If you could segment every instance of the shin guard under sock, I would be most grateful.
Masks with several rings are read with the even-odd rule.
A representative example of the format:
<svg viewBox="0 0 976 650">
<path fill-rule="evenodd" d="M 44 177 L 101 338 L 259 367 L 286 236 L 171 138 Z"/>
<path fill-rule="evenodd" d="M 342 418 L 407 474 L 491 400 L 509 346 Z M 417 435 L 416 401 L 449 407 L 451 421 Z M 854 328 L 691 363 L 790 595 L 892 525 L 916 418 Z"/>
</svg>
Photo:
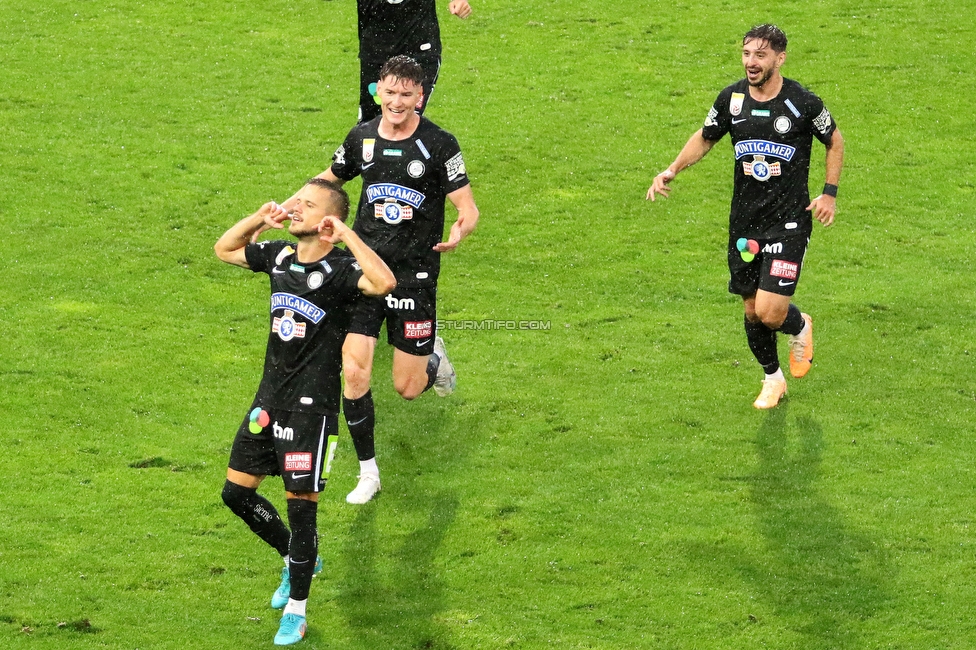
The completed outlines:
<svg viewBox="0 0 976 650">
<path fill-rule="evenodd" d="M 776 346 L 776 333 L 761 322 L 750 322 L 747 318 L 744 324 L 749 347 L 766 374 L 770 375 L 775 373 L 780 368 Z"/>
<path fill-rule="evenodd" d="M 287 505 L 289 522 L 292 531 L 289 547 L 289 565 L 291 589 L 290 598 L 294 600 L 307 600 L 316 562 L 318 541 L 316 528 L 317 510 L 317 503 L 306 499 L 288 499 Z"/>
<path fill-rule="evenodd" d="M 375 442 L 374 438 L 375 420 L 375 408 L 370 389 L 361 397 L 354 399 L 343 397 L 343 410 L 347 425 L 359 460 L 364 461 L 375 457 Z"/>
<path fill-rule="evenodd" d="M 224 502 L 232 512 L 242 519 L 254 533 L 271 546 L 282 556 L 287 556 L 290 534 L 273 505 L 266 499 L 257 493 L 256 489 L 239 485 L 227 480 L 225 484 L 221 495 Z"/>
<path fill-rule="evenodd" d="M 789 305 L 787 315 L 779 329 L 786 334 L 794 336 L 798 335 L 802 330 L 805 325 L 805 321 L 799 308 L 792 303 Z"/>
</svg>

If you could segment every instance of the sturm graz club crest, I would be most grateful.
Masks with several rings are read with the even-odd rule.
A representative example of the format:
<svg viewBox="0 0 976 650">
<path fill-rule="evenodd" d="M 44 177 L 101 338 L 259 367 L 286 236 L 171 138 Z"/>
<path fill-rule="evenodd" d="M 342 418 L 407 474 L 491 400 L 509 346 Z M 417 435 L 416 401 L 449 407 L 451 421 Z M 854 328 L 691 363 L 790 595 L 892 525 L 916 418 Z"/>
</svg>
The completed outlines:
<svg viewBox="0 0 976 650">
<path fill-rule="evenodd" d="M 756 155 L 752 162 L 743 161 L 743 170 L 745 174 L 751 176 L 757 180 L 763 182 L 767 180 L 772 176 L 779 176 L 781 173 L 781 167 L 779 162 L 767 162 L 764 155 Z"/>
<path fill-rule="evenodd" d="M 274 317 L 272 325 L 272 331 L 278 334 L 281 339 L 286 342 L 296 338 L 305 338 L 306 324 L 296 321 L 294 317 L 295 312 L 287 309 L 281 317 Z"/>
<path fill-rule="evenodd" d="M 414 160 L 409 163 L 407 169 L 408 174 L 413 178 L 419 178 L 424 174 L 425 168 L 424 164 L 418 160 Z"/>
</svg>

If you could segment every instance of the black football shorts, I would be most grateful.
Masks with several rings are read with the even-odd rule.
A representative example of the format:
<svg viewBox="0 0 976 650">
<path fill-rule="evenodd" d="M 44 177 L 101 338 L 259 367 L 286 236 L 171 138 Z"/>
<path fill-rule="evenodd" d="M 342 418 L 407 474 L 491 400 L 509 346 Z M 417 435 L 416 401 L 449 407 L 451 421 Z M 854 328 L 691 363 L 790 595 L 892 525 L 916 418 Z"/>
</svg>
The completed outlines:
<svg viewBox="0 0 976 650">
<path fill-rule="evenodd" d="M 386 320 L 388 343 L 400 350 L 415 356 L 427 356 L 433 353 L 436 321 L 436 287 L 406 288 L 397 288 L 385 297 L 356 300 L 349 332 L 360 334 L 378 339 L 382 324 Z"/>
<path fill-rule="evenodd" d="M 320 492 L 325 486 L 338 438 L 338 416 L 315 413 L 307 413 L 267 408 L 255 402 L 244 419 L 234 439 L 228 466 L 232 469 L 256 476 L 282 476 L 285 490 L 295 493 L 307 493 Z"/>
<path fill-rule="evenodd" d="M 755 240 L 759 250 L 751 261 L 746 261 L 737 247 L 738 237 L 730 237 L 728 249 L 728 264 L 730 272 L 729 292 L 737 295 L 748 296 L 754 295 L 758 289 L 785 296 L 794 295 L 809 242 L 809 236 L 802 236 Z"/>
</svg>

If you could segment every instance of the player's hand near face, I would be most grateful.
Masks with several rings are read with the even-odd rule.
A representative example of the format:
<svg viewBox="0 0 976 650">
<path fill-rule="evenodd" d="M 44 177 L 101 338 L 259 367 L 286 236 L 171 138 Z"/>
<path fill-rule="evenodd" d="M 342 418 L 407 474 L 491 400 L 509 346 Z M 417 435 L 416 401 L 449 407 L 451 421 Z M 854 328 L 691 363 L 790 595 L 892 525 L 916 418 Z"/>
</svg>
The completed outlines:
<svg viewBox="0 0 976 650">
<path fill-rule="evenodd" d="M 465 19 L 472 13 L 472 9 L 467 0 L 452 0 L 449 4 L 449 9 L 450 13 L 457 16 L 462 19 Z"/>
<path fill-rule="evenodd" d="M 344 238 L 347 233 L 352 231 L 341 220 L 334 216 L 325 216 L 317 227 L 320 233 L 320 241 L 327 242 L 333 244 L 346 241 Z"/>
<path fill-rule="evenodd" d="M 667 198 L 671 189 L 668 184 L 676 176 L 669 168 L 654 177 L 652 184 L 647 193 L 646 198 L 652 201 L 655 201 L 655 194 L 659 194 Z"/>
<path fill-rule="evenodd" d="M 822 194 L 817 197 L 807 206 L 806 210 L 811 211 L 814 218 L 821 222 L 826 228 L 833 224 L 836 211 L 836 198 L 826 194 Z"/>
<path fill-rule="evenodd" d="M 251 243 L 256 243 L 261 234 L 270 229 L 283 229 L 282 221 L 289 219 L 289 211 L 283 206 L 273 201 L 265 204 L 261 207 L 257 213 L 263 220 L 261 227 L 254 232 L 250 239 Z"/>
</svg>

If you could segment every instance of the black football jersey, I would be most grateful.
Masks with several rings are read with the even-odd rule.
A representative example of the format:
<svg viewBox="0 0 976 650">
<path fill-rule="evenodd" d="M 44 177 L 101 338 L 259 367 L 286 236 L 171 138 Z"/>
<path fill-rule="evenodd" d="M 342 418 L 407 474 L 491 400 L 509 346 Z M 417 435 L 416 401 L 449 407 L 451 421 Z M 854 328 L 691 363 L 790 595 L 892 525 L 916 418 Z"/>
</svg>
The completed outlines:
<svg viewBox="0 0 976 650">
<path fill-rule="evenodd" d="M 344 249 L 335 248 L 319 261 L 309 264 L 298 262 L 294 245 L 285 241 L 267 241 L 246 245 L 245 254 L 251 271 L 269 274 L 271 290 L 269 333 L 263 376 L 257 394 L 259 402 L 273 407 L 300 412 L 338 414 L 340 406 L 341 348 L 347 332 L 354 302 L 362 296 L 357 286 L 362 272 L 354 257 Z"/>
<path fill-rule="evenodd" d="M 360 59 L 381 64 L 394 55 L 405 54 L 415 57 L 428 53 L 441 55 L 441 44 L 435 4 L 435 0 L 357 0 Z"/>
<path fill-rule="evenodd" d="M 730 234 L 734 237 L 765 238 L 810 234 L 812 227 L 812 214 L 804 209 L 810 204 L 808 185 L 812 137 L 828 145 L 836 125 L 821 99 L 795 81 L 784 77 L 782 90 L 774 99 L 762 103 L 751 98 L 747 80 L 743 79 L 722 90 L 705 119 L 702 134 L 706 140 L 717 141 L 728 132 L 732 141 L 735 159 L 734 186 L 730 218 Z"/>
<path fill-rule="evenodd" d="M 444 235 L 445 203 L 448 194 L 469 184 L 462 153 L 455 137 L 422 116 L 417 130 L 408 139 L 395 141 L 385 140 L 377 134 L 381 116 L 353 128 L 333 156 L 332 171 L 339 179 L 349 180 L 362 175 L 362 190 L 353 229 L 387 264 L 393 272 L 400 287 L 434 286 L 439 275 L 440 254 L 432 249 Z"/>
</svg>

